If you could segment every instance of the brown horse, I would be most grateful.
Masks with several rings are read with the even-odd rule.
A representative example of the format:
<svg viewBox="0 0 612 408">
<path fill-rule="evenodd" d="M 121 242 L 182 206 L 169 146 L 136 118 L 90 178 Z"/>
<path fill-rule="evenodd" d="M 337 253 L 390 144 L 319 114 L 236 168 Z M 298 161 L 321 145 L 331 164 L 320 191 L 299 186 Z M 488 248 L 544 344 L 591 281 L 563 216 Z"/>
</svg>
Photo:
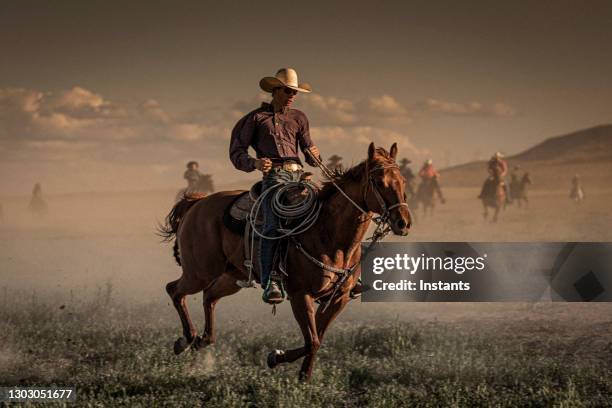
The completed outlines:
<svg viewBox="0 0 612 408">
<path fill-rule="evenodd" d="M 295 237 L 305 251 L 317 261 L 310 259 L 294 245 L 290 245 L 288 251 L 286 288 L 294 316 L 304 336 L 304 346 L 284 352 L 277 350 L 267 355 L 270 368 L 305 357 L 300 372 L 300 378 L 308 380 L 312 373 L 314 359 L 326 330 L 350 300 L 349 295 L 361 273 L 359 265 L 342 285 L 334 288 L 341 275 L 330 271 L 328 267 L 346 270 L 360 261 L 361 244 L 374 213 L 386 213 L 391 230 L 397 235 L 407 235 L 411 224 L 410 213 L 405 200 L 405 181 L 395 163 L 397 148 L 395 143 L 388 152 L 372 143 L 369 147 L 367 159 L 351 169 L 334 175 L 332 179 L 325 182 L 319 192 L 322 207 L 319 217 L 311 228 Z M 167 217 L 165 231 L 168 239 L 175 233 L 178 246 L 175 254 L 182 267 L 182 277 L 167 284 L 166 288 L 180 317 L 184 335 L 175 342 L 174 350 L 177 355 L 189 347 L 199 349 L 215 342 L 214 309 L 219 299 L 240 291 L 235 281 L 247 279 L 248 273 L 244 265 L 243 237 L 232 232 L 224 226 L 222 219 L 224 210 L 241 191 L 223 191 L 189 203 L 179 202 Z M 189 316 L 185 297 L 204 290 L 205 325 L 203 335 L 198 336 Z M 328 306 L 315 308 L 315 300 L 330 300 Z M 354 206 L 341 194 L 332 181 L 354 201 Z"/>
<path fill-rule="evenodd" d="M 429 215 L 433 215 L 434 210 L 436 205 L 436 191 L 433 178 L 429 179 L 423 179 L 419 185 L 415 197 L 415 203 L 416 207 L 422 204 L 423 211 L 423 215 L 426 216 L 429 210 Z"/>
<path fill-rule="evenodd" d="M 490 207 L 495 210 L 492 221 L 497 222 L 500 209 L 505 209 L 506 197 L 506 191 L 503 183 L 499 175 L 494 175 L 491 179 L 487 180 L 488 186 L 486 187 L 485 194 L 481 197 L 484 211 L 483 216 L 486 221 L 488 218 L 488 208 Z"/>
</svg>

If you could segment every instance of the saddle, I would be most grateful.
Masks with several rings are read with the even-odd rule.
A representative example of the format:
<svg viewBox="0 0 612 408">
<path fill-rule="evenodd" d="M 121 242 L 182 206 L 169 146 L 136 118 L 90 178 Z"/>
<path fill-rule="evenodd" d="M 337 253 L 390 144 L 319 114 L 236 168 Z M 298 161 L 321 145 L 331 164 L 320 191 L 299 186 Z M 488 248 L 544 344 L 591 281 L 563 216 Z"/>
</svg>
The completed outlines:
<svg viewBox="0 0 612 408">
<path fill-rule="evenodd" d="M 230 231 L 238 235 L 242 235 L 244 239 L 244 253 L 246 262 L 251 262 L 254 271 L 255 279 L 259 281 L 260 272 L 258 259 L 259 255 L 259 237 L 255 236 L 256 242 L 251 251 L 251 241 L 253 233 L 251 226 L 248 220 L 252 208 L 258 198 L 262 192 L 262 180 L 253 185 L 249 191 L 246 191 L 237 196 L 226 208 L 223 215 L 223 223 Z M 274 264 L 277 265 L 286 258 L 287 244 L 282 242 L 278 246 Z M 304 190 L 296 189 L 287 194 L 287 201 L 290 203 L 299 201 Z M 259 229 L 263 226 L 263 212 L 260 211 L 255 222 L 256 227 Z M 306 172 L 301 175 L 301 181 L 310 181 L 312 177 L 312 173 Z M 284 265 L 279 267 L 284 270 Z"/>
</svg>

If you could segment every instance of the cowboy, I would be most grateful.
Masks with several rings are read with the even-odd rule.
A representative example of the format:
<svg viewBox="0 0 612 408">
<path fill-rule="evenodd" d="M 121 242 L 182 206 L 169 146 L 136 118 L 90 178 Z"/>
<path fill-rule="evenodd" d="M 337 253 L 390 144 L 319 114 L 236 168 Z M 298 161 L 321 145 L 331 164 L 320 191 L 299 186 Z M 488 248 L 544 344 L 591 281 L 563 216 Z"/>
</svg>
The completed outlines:
<svg viewBox="0 0 612 408">
<path fill-rule="evenodd" d="M 313 167 L 316 163 L 310 155 L 320 159 L 319 151 L 310 138 L 308 119 L 304 113 L 291 107 L 299 92 L 311 93 L 310 85 L 298 82 L 298 75 L 293 68 L 281 68 L 274 77 L 264 77 L 259 84 L 262 90 L 272 95 L 271 103 L 262 103 L 261 107 L 252 111 L 238 121 L 232 132 L 229 152 L 231 161 L 237 169 L 247 172 L 258 170 L 263 173 L 262 192 L 280 183 L 299 181 L 303 171 L 302 164 L 298 155 L 299 148 L 303 151 L 307 163 Z M 264 288 L 262 299 L 268 303 L 275 304 L 283 301 L 283 293 L 280 288 L 280 276 L 276 271 L 272 271 L 278 240 L 262 239 L 260 245 L 261 284 Z M 273 211 L 271 205 L 273 194 L 267 194 L 262 204 L 264 219 L 263 236 L 275 236 L 280 225 L 280 220 Z M 249 146 L 255 150 L 256 159 L 249 155 L 248 150 Z"/>
<path fill-rule="evenodd" d="M 509 188 L 508 184 L 504 181 L 508 171 L 508 166 L 507 162 L 503 159 L 504 155 L 498 151 L 490 159 L 487 164 L 487 168 L 490 175 L 488 179 L 484 182 L 482 187 L 481 192 L 478 198 L 482 199 L 486 194 L 488 188 L 495 179 L 496 178 L 501 182 L 505 190 L 506 194 L 506 203 L 511 203 Z"/>
<path fill-rule="evenodd" d="M 435 168 L 433 167 L 433 163 L 432 159 L 427 159 L 424 163 L 422 167 L 419 172 L 419 176 L 421 177 L 422 181 L 422 185 L 426 185 L 427 183 L 431 183 L 434 190 L 438 195 L 442 203 L 445 203 L 445 200 L 443 196 L 438 182 L 439 174 Z"/>
<path fill-rule="evenodd" d="M 414 181 L 416 177 L 413 172 L 411 168 L 408 166 L 412 161 L 406 158 L 403 158 L 400 162 L 400 171 L 402 175 L 406 181 L 406 190 L 410 198 L 415 195 L 414 186 Z"/>
<path fill-rule="evenodd" d="M 187 169 L 184 173 L 184 179 L 186 179 L 188 184 L 188 190 L 194 190 L 202 174 L 198 171 L 199 165 L 197 161 L 191 161 L 186 164 Z"/>
</svg>

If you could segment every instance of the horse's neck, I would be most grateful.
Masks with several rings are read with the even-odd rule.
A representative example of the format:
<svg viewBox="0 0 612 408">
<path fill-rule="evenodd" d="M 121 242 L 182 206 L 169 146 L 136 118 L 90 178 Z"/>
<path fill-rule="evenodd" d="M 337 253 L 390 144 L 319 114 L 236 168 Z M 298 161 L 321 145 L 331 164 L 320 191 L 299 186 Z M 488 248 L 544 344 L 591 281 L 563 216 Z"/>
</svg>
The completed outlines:
<svg viewBox="0 0 612 408">
<path fill-rule="evenodd" d="M 318 240 L 318 249 L 326 253 L 331 257 L 342 253 L 347 259 L 357 250 L 367 231 L 370 221 L 365 219 L 363 213 L 354 206 L 345 196 L 337 191 L 324 201 L 317 225 L 315 239 Z M 343 186 L 343 191 L 354 201 L 364 208 L 362 203 L 363 199 L 360 186 L 356 184 L 350 183 L 350 185 Z"/>
</svg>

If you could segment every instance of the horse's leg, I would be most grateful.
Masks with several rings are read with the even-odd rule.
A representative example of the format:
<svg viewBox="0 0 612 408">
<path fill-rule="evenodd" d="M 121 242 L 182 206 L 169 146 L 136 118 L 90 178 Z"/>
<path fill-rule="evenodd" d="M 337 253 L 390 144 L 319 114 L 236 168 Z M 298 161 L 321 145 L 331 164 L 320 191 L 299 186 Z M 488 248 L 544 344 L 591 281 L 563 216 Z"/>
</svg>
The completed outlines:
<svg viewBox="0 0 612 408">
<path fill-rule="evenodd" d="M 205 318 L 205 327 L 202 336 L 197 336 L 194 343 L 194 349 L 200 349 L 215 343 L 216 339 L 215 328 L 215 318 L 214 311 L 217 302 L 223 297 L 231 295 L 239 291 L 240 287 L 236 285 L 236 278 L 233 277 L 227 274 L 223 274 L 213 282 L 211 286 L 204 291 L 203 303 Z"/>
<path fill-rule="evenodd" d="M 323 339 L 324 335 L 326 331 L 329 326 L 342 311 L 346 306 L 351 299 L 346 295 L 336 299 L 332 304 L 331 303 L 324 312 L 322 311 L 323 307 L 321 305 L 317 310 L 316 319 L 319 341 L 321 343 Z"/>
<path fill-rule="evenodd" d="M 194 294 L 203 289 L 193 282 L 186 283 L 184 276 L 179 279 L 171 282 L 167 284 L 166 289 L 167 292 L 171 298 L 180 318 L 183 328 L 183 336 L 175 341 L 174 348 L 175 354 L 179 354 L 189 347 L 196 337 L 197 332 L 193 325 L 189 315 L 185 300 L 186 295 Z"/>
<path fill-rule="evenodd" d="M 268 365 L 271 369 L 281 362 L 292 362 L 303 356 L 305 356 L 300 372 L 299 376 L 301 380 L 309 380 L 311 375 L 315 356 L 320 344 L 317 333 L 314 308 L 314 302 L 312 297 L 304 292 L 300 294 L 291 295 L 291 304 L 294 316 L 299 325 L 303 335 L 305 343 L 303 347 L 287 351 L 286 353 L 276 351 L 268 354 Z"/>
<path fill-rule="evenodd" d="M 330 304 L 323 313 L 323 305 L 318 307 L 315 318 L 319 344 L 322 342 L 323 335 L 330 324 L 344 308 L 350 299 L 344 296 Z M 306 348 L 304 347 L 294 349 L 285 351 L 286 352 L 271 352 L 268 357 L 268 367 L 273 368 L 282 363 L 291 363 L 306 355 Z"/>
</svg>

